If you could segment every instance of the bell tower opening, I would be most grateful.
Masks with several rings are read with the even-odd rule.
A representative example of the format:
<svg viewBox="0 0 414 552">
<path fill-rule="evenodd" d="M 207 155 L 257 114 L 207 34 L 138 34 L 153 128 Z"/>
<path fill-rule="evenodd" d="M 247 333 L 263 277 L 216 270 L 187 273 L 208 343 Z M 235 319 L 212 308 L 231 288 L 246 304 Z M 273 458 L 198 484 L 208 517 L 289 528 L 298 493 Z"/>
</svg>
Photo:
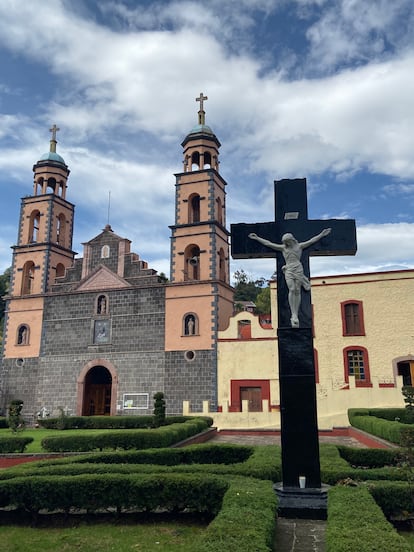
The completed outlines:
<svg viewBox="0 0 414 552">
<path fill-rule="evenodd" d="M 93 366 L 88 372 L 85 377 L 84 392 L 82 411 L 82 416 L 106 415 L 110 415 L 111 409 L 112 387 L 112 376 L 108 369 L 103 366 Z"/>
</svg>

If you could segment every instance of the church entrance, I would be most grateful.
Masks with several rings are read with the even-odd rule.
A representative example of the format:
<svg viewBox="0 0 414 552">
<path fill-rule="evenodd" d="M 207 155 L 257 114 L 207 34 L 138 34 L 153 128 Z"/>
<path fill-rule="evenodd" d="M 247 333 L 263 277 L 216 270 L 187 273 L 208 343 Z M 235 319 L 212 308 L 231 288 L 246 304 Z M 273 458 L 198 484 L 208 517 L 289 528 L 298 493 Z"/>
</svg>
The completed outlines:
<svg viewBox="0 0 414 552">
<path fill-rule="evenodd" d="M 102 366 L 93 366 L 88 372 L 85 377 L 82 416 L 106 415 L 110 415 L 111 410 L 112 376 L 108 369 Z"/>
</svg>

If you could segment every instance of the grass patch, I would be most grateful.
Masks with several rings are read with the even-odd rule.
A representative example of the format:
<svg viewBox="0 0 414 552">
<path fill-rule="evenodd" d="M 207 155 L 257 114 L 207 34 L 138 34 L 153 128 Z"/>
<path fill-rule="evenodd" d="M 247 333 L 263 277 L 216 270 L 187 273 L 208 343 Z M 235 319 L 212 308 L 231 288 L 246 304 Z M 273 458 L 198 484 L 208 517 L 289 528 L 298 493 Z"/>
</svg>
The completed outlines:
<svg viewBox="0 0 414 552">
<path fill-rule="evenodd" d="M 47 526 L 29 527 L 27 523 L 15 522 L 0 526 L 0 548 L 9 552 L 57 552 L 68 552 L 82 550 L 82 552 L 107 552 L 111 551 L 124 552 L 138 551 L 145 552 L 157 551 L 162 552 L 194 552 L 194 541 L 202 537 L 207 525 L 208 520 L 191 516 L 176 518 L 158 515 L 150 516 L 138 516 L 134 515 L 118 521 L 108 521 L 104 515 L 98 518 L 91 517 L 75 520 L 57 516 L 48 519 Z"/>
</svg>

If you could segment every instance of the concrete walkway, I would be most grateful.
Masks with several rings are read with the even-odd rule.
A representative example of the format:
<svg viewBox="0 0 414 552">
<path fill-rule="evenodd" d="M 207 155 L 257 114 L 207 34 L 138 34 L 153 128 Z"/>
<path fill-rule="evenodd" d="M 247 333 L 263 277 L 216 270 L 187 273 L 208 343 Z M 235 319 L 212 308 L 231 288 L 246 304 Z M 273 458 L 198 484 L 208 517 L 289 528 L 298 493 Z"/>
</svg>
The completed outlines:
<svg viewBox="0 0 414 552">
<path fill-rule="evenodd" d="M 326 521 L 319 520 L 291 519 L 278 517 L 277 521 L 276 532 L 274 544 L 274 548 L 275 552 L 325 552 L 325 539 Z"/>
</svg>

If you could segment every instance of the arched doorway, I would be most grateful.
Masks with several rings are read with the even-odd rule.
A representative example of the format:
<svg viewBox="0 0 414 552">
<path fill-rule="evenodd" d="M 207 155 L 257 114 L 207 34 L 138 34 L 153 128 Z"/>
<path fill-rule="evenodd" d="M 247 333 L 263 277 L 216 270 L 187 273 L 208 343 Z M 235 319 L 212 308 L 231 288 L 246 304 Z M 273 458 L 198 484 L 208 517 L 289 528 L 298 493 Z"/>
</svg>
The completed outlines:
<svg viewBox="0 0 414 552">
<path fill-rule="evenodd" d="M 103 366 L 98 365 L 91 368 L 87 373 L 84 380 L 84 389 L 82 405 L 82 416 L 105 415 L 111 415 L 112 384 L 112 376 L 109 370 Z"/>
</svg>

